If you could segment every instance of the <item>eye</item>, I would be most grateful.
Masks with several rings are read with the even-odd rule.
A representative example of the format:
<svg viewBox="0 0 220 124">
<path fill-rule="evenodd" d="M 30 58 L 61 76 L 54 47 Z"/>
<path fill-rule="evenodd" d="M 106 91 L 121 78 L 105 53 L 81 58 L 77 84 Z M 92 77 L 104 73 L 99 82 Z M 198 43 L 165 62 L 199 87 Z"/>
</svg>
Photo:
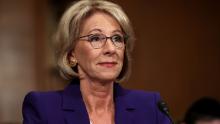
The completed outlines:
<svg viewBox="0 0 220 124">
<path fill-rule="evenodd" d="M 93 42 L 97 42 L 102 40 L 103 38 L 103 36 L 99 34 L 93 34 L 95 35 L 91 35 L 88 37 L 88 41 Z"/>
<path fill-rule="evenodd" d="M 112 36 L 112 41 L 115 42 L 124 42 L 123 36 L 122 36 L 118 34 Z"/>
</svg>

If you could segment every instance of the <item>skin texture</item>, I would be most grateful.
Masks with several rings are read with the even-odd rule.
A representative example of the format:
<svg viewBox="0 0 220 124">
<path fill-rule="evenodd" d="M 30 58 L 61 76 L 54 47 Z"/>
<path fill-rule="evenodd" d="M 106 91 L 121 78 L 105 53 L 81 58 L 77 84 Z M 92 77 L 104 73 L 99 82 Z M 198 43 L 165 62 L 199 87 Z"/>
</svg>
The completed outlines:
<svg viewBox="0 0 220 124">
<path fill-rule="evenodd" d="M 102 48 L 98 49 L 94 49 L 88 41 L 81 39 L 77 42 L 75 49 L 71 54 L 70 60 L 75 58 L 78 62 L 78 70 L 80 81 L 80 88 L 86 107 L 90 119 L 93 124 L 114 124 L 114 112 L 115 114 L 113 95 L 113 86 L 114 82 L 120 73 L 123 65 L 125 47 L 119 48 L 115 47 L 111 40 L 109 38 L 106 43 Z M 89 17 L 82 23 L 81 28 L 81 32 L 80 36 L 84 36 L 86 35 L 100 33 L 104 34 L 109 37 L 116 34 L 123 34 L 119 24 L 116 20 L 109 15 L 103 12 L 96 12 Z"/>
</svg>

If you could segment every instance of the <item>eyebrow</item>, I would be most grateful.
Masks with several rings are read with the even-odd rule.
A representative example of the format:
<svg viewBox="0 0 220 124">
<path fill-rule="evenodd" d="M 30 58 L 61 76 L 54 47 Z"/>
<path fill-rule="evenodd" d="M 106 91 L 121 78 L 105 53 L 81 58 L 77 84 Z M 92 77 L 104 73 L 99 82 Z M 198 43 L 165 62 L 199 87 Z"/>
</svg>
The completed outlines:
<svg viewBox="0 0 220 124">
<path fill-rule="evenodd" d="M 124 33 L 120 30 L 118 29 L 116 30 L 115 30 L 111 33 L 117 33 L 118 32 L 122 34 Z"/>
<path fill-rule="evenodd" d="M 101 31 L 103 30 L 99 29 L 96 28 L 91 30 L 87 33 L 90 33 L 94 31 L 103 32 Z"/>
<path fill-rule="evenodd" d="M 102 33 L 102 30 L 97 28 L 91 30 L 87 33 L 89 34 L 94 31 L 98 31 L 98 32 Z M 123 32 L 121 30 L 117 29 L 112 32 L 113 33 L 118 33 L 116 32 L 123 34 Z"/>
</svg>

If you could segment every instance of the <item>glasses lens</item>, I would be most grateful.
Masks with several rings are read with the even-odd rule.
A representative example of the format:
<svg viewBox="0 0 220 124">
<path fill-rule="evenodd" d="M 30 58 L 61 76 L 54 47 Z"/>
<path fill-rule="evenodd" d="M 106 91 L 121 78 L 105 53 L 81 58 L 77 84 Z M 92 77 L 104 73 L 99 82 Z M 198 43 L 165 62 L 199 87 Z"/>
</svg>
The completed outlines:
<svg viewBox="0 0 220 124">
<path fill-rule="evenodd" d="M 122 36 L 118 34 L 114 35 L 111 37 L 111 39 L 112 41 L 116 47 L 123 47 L 124 45 L 124 40 L 123 36 Z"/>
<path fill-rule="evenodd" d="M 101 48 L 104 44 L 105 36 L 101 34 L 92 34 L 94 35 L 90 35 L 88 38 L 88 40 L 91 44 L 93 48 Z"/>
</svg>

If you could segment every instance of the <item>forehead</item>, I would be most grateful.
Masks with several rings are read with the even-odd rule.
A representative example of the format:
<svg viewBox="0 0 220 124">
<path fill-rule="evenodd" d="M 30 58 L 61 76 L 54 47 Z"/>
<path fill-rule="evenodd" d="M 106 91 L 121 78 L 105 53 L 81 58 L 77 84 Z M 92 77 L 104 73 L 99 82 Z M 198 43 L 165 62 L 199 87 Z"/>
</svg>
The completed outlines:
<svg viewBox="0 0 220 124">
<path fill-rule="evenodd" d="M 97 29 L 101 30 L 101 32 L 106 33 L 110 33 L 116 30 L 120 30 L 121 32 L 121 28 L 120 25 L 115 18 L 111 16 L 111 15 L 104 12 L 101 12 L 97 11 L 99 12 L 94 12 L 93 14 L 86 18 L 85 19 L 82 23 L 80 28 L 81 30 L 81 34 L 83 33 L 87 33 L 92 30 Z"/>
</svg>

